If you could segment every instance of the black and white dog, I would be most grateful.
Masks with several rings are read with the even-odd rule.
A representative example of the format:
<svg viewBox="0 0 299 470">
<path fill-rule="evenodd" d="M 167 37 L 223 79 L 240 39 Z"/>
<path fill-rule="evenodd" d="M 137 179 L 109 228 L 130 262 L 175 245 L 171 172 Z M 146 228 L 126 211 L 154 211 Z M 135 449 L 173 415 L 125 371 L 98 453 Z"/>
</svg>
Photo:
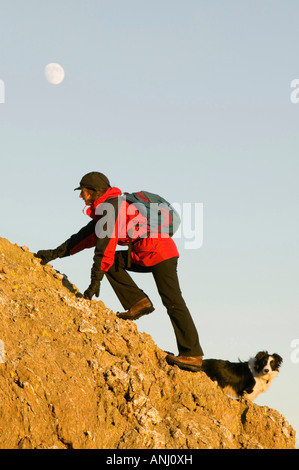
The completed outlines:
<svg viewBox="0 0 299 470">
<path fill-rule="evenodd" d="M 278 374 L 280 366 L 284 360 L 277 354 L 269 355 L 267 351 L 260 351 L 255 357 L 251 358 L 246 362 L 231 362 L 226 360 L 214 359 L 207 359 L 203 360 L 201 371 L 203 371 L 224 390 L 224 392 L 236 398 L 242 397 L 254 401 L 257 396 L 268 389 L 272 381 Z"/>
</svg>

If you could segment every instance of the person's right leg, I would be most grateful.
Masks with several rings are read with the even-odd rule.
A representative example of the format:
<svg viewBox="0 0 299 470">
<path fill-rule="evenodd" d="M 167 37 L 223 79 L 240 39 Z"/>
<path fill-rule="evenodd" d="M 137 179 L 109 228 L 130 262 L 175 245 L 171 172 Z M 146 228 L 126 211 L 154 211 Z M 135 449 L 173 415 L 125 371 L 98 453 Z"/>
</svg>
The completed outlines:
<svg viewBox="0 0 299 470">
<path fill-rule="evenodd" d="M 179 356 L 190 357 L 196 357 L 203 356 L 203 352 L 199 342 L 197 330 L 193 321 L 192 317 L 182 296 L 177 273 L 177 258 L 171 258 L 152 267 L 153 274 L 157 287 L 159 293 L 164 306 L 165 306 L 173 327 L 177 343 L 179 354 Z"/>
<path fill-rule="evenodd" d="M 182 297 L 180 289 L 176 269 L 178 260 L 174 258 L 158 264 L 158 265 L 146 268 L 135 265 L 131 266 L 130 270 L 137 272 L 152 272 L 162 301 L 166 308 L 171 320 L 174 329 L 180 356 L 167 355 L 166 359 L 168 363 L 172 365 L 176 364 L 181 368 L 194 371 L 200 370 L 201 362 L 203 353 L 199 341 L 197 331 L 190 314 Z M 152 312 L 154 309 L 150 301 L 144 292 L 135 283 L 127 271 L 127 251 L 116 252 L 115 263 L 106 274 L 107 278 L 124 308 L 129 310 L 118 315 L 121 318 L 135 320 L 141 316 Z"/>
</svg>

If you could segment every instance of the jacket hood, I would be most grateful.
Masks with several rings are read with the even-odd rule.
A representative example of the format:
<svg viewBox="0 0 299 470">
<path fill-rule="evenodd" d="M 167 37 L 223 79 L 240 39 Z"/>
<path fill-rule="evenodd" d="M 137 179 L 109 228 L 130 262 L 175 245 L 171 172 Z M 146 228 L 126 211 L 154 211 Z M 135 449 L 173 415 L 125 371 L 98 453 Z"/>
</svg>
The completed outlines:
<svg viewBox="0 0 299 470">
<path fill-rule="evenodd" d="M 109 187 L 105 193 L 99 198 L 93 202 L 89 205 L 85 206 L 84 210 L 83 208 L 83 213 L 96 220 L 99 218 L 95 215 L 95 211 L 98 206 L 102 203 L 107 201 L 108 199 L 113 198 L 120 196 L 122 192 L 119 188 L 115 187 Z"/>
</svg>

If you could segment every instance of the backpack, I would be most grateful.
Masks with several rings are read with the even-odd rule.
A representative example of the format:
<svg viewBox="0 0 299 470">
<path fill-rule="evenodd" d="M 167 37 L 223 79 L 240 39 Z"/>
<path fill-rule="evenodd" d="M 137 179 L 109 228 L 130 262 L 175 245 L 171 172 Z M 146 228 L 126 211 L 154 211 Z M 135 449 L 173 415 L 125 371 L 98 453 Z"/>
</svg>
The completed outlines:
<svg viewBox="0 0 299 470">
<path fill-rule="evenodd" d="M 138 191 L 140 192 L 128 193 L 124 193 L 125 198 L 128 203 L 134 205 L 142 215 L 147 218 L 149 226 L 149 230 L 146 235 L 153 235 L 159 233 L 167 233 L 171 238 L 179 227 L 181 221 L 178 213 L 170 203 L 161 196 L 147 191 Z M 128 267 L 130 266 L 130 262 L 132 245 L 132 239 L 130 239 L 128 251 Z"/>
<path fill-rule="evenodd" d="M 148 234 L 161 233 L 166 233 L 172 237 L 177 230 L 180 224 L 180 216 L 173 206 L 161 196 L 156 194 L 145 191 L 138 191 L 140 192 L 128 193 L 124 193 L 127 202 L 134 205 L 142 215 L 146 217 L 148 221 L 150 229 Z"/>
</svg>

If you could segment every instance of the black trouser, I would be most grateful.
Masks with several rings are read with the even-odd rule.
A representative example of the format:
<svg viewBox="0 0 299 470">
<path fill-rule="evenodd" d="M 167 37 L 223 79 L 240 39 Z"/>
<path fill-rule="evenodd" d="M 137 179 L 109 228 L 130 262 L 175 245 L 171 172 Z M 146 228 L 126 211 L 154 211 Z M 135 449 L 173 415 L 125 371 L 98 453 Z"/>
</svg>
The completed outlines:
<svg viewBox="0 0 299 470">
<path fill-rule="evenodd" d="M 190 356 L 202 356 L 203 352 L 199 342 L 198 334 L 192 318 L 183 298 L 182 295 L 177 274 L 177 257 L 169 259 L 150 267 L 143 267 L 132 263 L 129 269 L 127 266 L 127 251 L 117 251 L 115 255 L 115 263 L 106 274 L 108 280 L 122 305 L 125 310 L 129 310 L 135 303 L 147 296 L 136 284 L 127 271 L 140 272 L 151 272 L 153 276 L 163 304 L 166 308 L 175 332 L 179 355 Z"/>
</svg>

